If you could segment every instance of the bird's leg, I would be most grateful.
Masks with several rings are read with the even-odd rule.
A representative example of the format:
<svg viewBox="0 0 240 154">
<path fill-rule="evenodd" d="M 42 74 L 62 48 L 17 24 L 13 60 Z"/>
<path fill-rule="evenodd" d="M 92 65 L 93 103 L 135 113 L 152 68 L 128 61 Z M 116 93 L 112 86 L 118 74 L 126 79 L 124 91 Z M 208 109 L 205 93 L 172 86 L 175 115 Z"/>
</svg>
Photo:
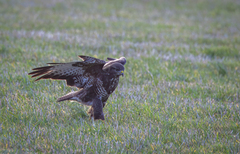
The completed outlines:
<svg viewBox="0 0 240 154">
<path fill-rule="evenodd" d="M 106 103 L 107 102 L 104 102 L 102 103 L 103 107 L 104 109 L 104 107 Z"/>
<path fill-rule="evenodd" d="M 93 124 L 93 127 L 95 127 L 94 117 L 92 115 L 91 119 Z"/>
<path fill-rule="evenodd" d="M 90 118 L 92 118 L 94 114 L 93 107 L 91 106 L 88 110 L 87 112 L 90 116 Z"/>
<path fill-rule="evenodd" d="M 93 99 L 93 106 L 90 107 L 87 113 L 91 116 L 89 117 L 92 118 L 93 116 L 94 120 L 98 120 L 99 119 L 104 120 L 103 105 L 100 99 L 95 99 L 97 98 Z"/>
<path fill-rule="evenodd" d="M 94 120 L 99 120 L 97 119 L 104 120 L 103 105 L 101 100 L 97 98 L 96 98 L 94 99 L 93 100 L 93 107 L 92 105 L 93 110 L 93 114 Z"/>
</svg>

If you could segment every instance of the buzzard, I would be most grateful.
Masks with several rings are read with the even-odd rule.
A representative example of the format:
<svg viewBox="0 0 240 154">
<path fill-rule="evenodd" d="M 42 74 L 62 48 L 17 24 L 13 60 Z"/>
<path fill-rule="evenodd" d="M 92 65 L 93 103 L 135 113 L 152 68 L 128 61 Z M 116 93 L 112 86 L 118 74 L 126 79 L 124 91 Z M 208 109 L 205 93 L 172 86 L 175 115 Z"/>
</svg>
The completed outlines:
<svg viewBox="0 0 240 154">
<path fill-rule="evenodd" d="M 95 120 L 99 119 L 104 120 L 103 108 L 105 105 L 108 98 L 114 91 L 118 85 L 119 81 L 119 77 L 122 75 L 123 77 L 124 67 L 126 60 L 124 56 L 118 59 L 110 58 L 106 61 L 91 57 L 87 56 L 80 55 L 79 57 L 84 61 L 64 63 L 47 63 L 51 65 L 37 68 L 33 68 L 33 71 L 28 74 L 34 77 L 41 76 L 34 81 L 37 81 L 43 79 L 47 79 L 66 80 L 68 86 L 75 86 L 80 90 L 78 91 L 71 92 L 57 99 L 58 102 L 69 100 L 74 100 L 84 105 L 90 106 L 88 113 Z"/>
</svg>

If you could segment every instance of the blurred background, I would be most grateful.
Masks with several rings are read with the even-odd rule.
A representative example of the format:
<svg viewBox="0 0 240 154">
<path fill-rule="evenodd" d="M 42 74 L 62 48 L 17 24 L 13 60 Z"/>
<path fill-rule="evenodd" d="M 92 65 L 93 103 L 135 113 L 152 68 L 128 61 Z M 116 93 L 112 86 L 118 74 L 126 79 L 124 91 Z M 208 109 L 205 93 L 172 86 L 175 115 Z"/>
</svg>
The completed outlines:
<svg viewBox="0 0 240 154">
<path fill-rule="evenodd" d="M 0 152 L 9 152 L 80 153 L 128 153 L 190 153 L 236 153 L 240 151 L 239 143 L 240 121 L 239 97 L 240 75 L 240 1 L 234 0 L 93 0 L 0 0 L 0 85 Z M 93 126 L 86 113 L 87 108 L 74 102 L 56 103 L 58 97 L 73 90 L 62 81 L 51 81 L 47 80 L 36 82 L 27 75 L 33 68 L 53 62 L 62 62 L 79 61 L 78 55 L 87 55 L 106 60 L 107 57 L 118 58 L 124 56 L 127 60 L 125 75 L 120 81 L 118 88 L 110 98 L 104 110 L 106 122 L 96 122 L 96 127 Z"/>
</svg>

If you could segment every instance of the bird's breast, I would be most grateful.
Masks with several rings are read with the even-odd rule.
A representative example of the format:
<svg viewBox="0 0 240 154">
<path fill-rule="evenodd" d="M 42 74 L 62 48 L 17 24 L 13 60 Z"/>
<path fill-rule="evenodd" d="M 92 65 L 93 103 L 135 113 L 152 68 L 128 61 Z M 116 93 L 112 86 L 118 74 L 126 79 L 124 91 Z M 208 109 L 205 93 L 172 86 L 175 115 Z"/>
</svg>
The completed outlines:
<svg viewBox="0 0 240 154">
<path fill-rule="evenodd" d="M 112 92 L 116 89 L 117 85 L 118 87 L 119 77 L 116 78 L 110 78 L 108 84 L 105 85 L 108 85 L 104 88 L 107 90 L 108 94 L 114 93 Z"/>
</svg>

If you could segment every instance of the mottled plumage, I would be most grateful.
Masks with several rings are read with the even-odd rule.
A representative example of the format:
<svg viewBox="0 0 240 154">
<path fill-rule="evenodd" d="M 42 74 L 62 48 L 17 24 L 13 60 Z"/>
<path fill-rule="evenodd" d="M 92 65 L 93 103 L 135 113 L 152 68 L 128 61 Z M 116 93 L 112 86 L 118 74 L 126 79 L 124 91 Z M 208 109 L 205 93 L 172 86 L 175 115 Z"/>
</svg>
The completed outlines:
<svg viewBox="0 0 240 154">
<path fill-rule="evenodd" d="M 57 99 L 58 103 L 59 102 L 67 100 L 74 100 L 79 102 L 85 105 L 90 106 L 88 113 L 95 119 L 99 119 L 104 120 L 103 108 L 107 100 L 110 95 L 116 88 L 118 84 L 120 75 L 123 75 L 124 67 L 126 60 L 124 57 L 117 59 L 112 58 L 108 58 L 109 61 L 106 61 L 87 56 L 79 56 L 83 61 L 76 62 L 62 63 L 47 63 L 52 66 L 47 66 L 35 68 L 34 67 L 33 72 L 28 73 L 34 77 L 41 76 L 34 81 L 37 81 L 43 79 L 47 79 L 66 80 L 68 86 L 74 86 L 80 89 L 78 91 L 72 92 Z"/>
</svg>

